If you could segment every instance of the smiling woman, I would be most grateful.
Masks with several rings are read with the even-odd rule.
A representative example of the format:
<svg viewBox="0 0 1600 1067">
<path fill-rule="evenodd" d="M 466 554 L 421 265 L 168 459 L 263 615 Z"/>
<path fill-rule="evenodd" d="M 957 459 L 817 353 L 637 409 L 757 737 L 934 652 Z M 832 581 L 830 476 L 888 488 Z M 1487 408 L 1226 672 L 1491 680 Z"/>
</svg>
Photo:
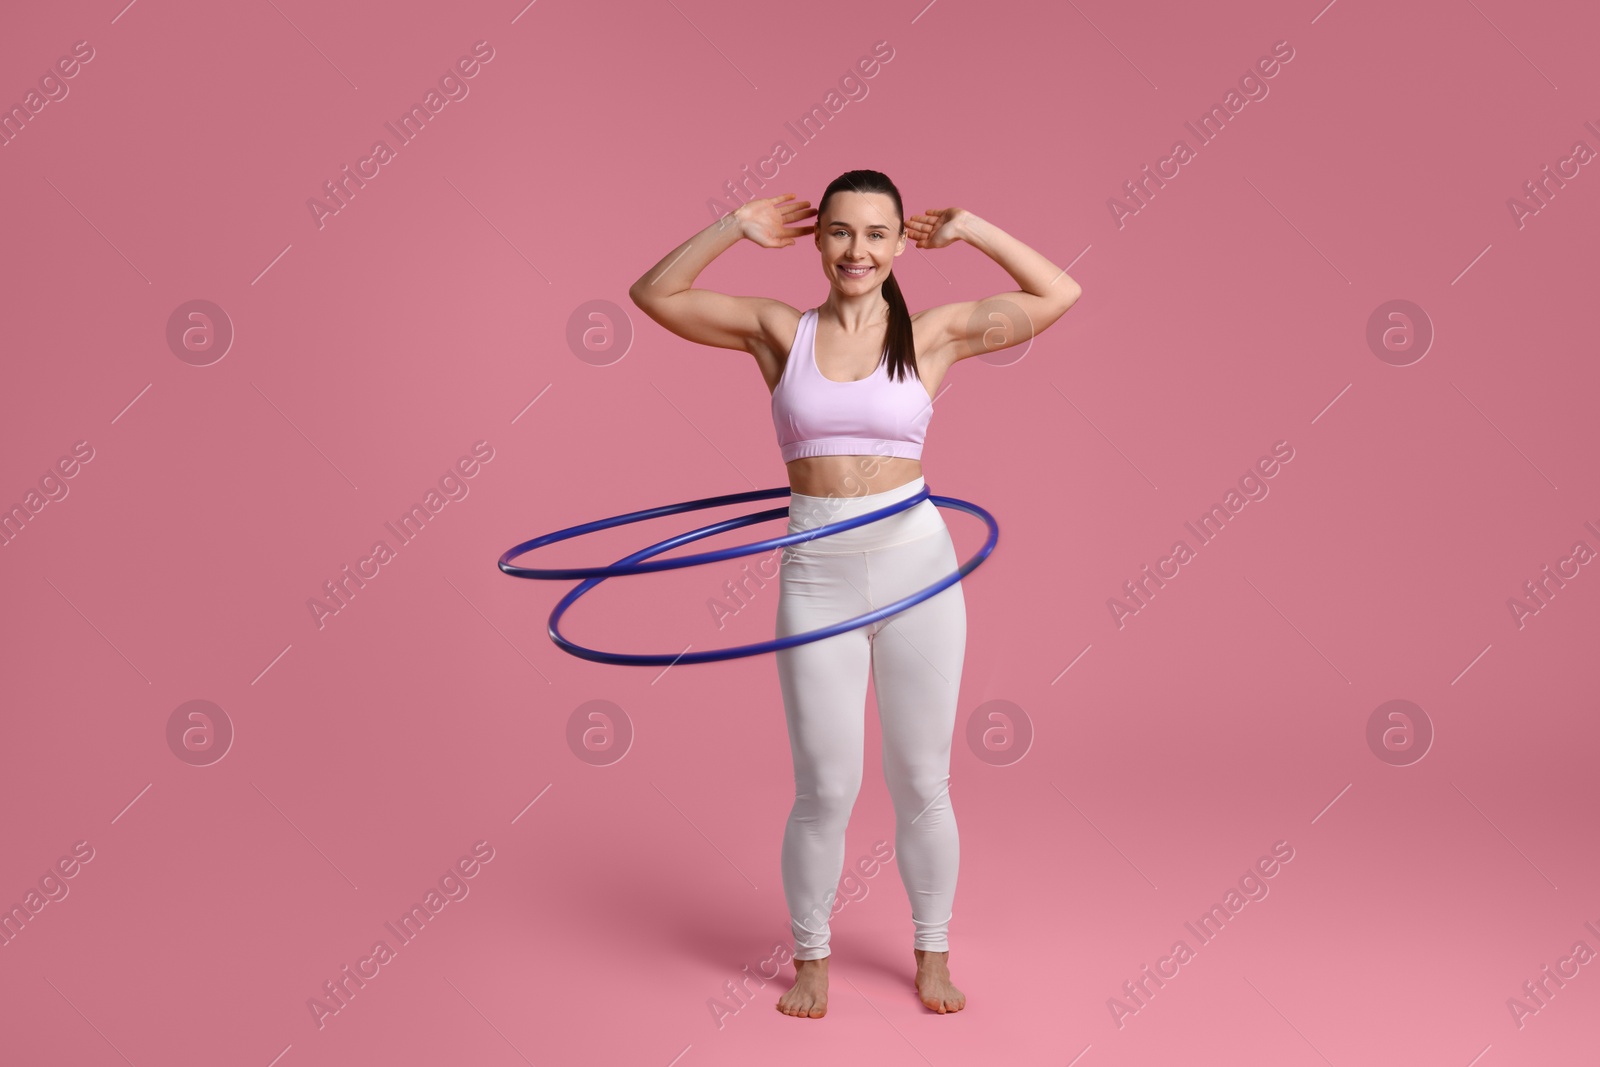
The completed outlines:
<svg viewBox="0 0 1600 1067">
<path fill-rule="evenodd" d="M 789 535 L 876 511 L 925 492 L 921 458 L 935 398 L 945 375 L 960 360 L 1025 342 L 1065 314 L 1082 290 L 1044 256 L 965 209 L 951 207 L 906 218 L 898 188 L 877 170 L 853 170 L 832 181 L 815 210 L 790 194 L 749 202 L 668 253 L 630 288 L 631 299 L 652 319 L 692 342 L 751 353 L 769 391 L 774 428 L 790 480 Z M 884 747 L 883 767 L 896 813 L 895 843 L 914 928 L 915 986 L 925 1007 L 942 1014 L 963 1009 L 967 998 L 951 981 L 946 960 L 960 854 L 957 826 L 949 795 L 950 750 L 966 642 L 965 597 L 958 581 L 891 617 L 775 652 L 794 769 L 795 796 L 782 843 L 781 868 L 794 941 L 795 982 L 777 1001 L 779 1012 L 816 1019 L 826 1015 L 830 907 L 843 867 L 845 831 L 862 779 L 865 699 L 869 673 L 875 686 Z M 926 498 L 867 524 L 794 545 L 779 563 L 778 638 L 826 628 L 902 600 L 958 570 L 952 539 L 933 501 Z M 745 237 L 766 248 L 785 248 L 811 234 L 829 290 L 825 301 L 803 311 L 775 298 L 733 296 L 691 286 L 713 258 Z M 992 257 L 1017 280 L 1020 290 L 910 313 L 892 268 L 910 237 L 921 250 L 966 241 Z M 995 317 L 1024 318 L 997 332 Z"/>
</svg>

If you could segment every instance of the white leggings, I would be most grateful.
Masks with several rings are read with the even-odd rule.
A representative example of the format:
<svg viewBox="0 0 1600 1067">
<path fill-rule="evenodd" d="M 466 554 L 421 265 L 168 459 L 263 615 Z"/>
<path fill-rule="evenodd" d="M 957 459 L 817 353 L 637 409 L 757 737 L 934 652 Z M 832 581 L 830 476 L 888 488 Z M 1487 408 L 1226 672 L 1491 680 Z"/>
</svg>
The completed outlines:
<svg viewBox="0 0 1600 1067">
<path fill-rule="evenodd" d="M 794 767 L 795 799 L 783 837 L 781 867 L 798 960 L 829 956 L 829 920 L 844 865 L 846 826 L 863 777 L 865 700 L 870 665 L 881 725 L 884 775 L 894 804 L 896 858 L 911 907 L 917 949 L 945 952 L 959 865 L 959 833 L 948 793 L 950 754 L 966 640 L 966 610 L 960 581 L 929 599 L 873 624 L 776 652 Z M 935 504 L 926 500 L 889 518 L 786 548 L 781 564 L 776 634 L 781 637 L 833 624 L 894 602 L 958 570 L 952 538 Z M 922 490 L 920 479 L 886 492 L 845 498 L 790 494 L 790 534 L 878 509 Z"/>
</svg>

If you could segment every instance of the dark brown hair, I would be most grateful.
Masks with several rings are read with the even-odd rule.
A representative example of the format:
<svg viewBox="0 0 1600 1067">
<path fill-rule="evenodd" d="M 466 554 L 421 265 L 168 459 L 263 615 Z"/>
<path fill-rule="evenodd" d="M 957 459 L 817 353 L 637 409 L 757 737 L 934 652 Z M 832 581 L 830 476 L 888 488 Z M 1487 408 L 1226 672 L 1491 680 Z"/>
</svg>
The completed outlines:
<svg viewBox="0 0 1600 1067">
<path fill-rule="evenodd" d="M 889 317 L 886 341 L 888 353 L 888 374 L 891 380 L 901 380 L 909 374 L 920 379 L 916 361 L 912 323 L 906 304 L 892 269 L 882 285 L 882 292 L 889 306 Z M 836 192 L 881 193 L 891 197 L 900 220 L 900 234 L 905 232 L 902 199 L 894 183 L 881 172 L 863 169 L 845 172 L 828 185 L 817 208 L 819 222 L 826 211 L 829 201 Z"/>
</svg>

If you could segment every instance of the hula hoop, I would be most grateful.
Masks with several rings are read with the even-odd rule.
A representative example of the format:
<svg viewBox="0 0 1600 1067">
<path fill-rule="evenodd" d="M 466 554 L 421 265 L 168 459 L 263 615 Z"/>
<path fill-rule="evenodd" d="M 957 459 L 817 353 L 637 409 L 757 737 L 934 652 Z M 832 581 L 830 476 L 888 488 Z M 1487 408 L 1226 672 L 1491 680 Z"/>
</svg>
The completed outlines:
<svg viewBox="0 0 1600 1067">
<path fill-rule="evenodd" d="M 509 576 L 543 580 L 585 579 L 559 602 L 549 617 L 548 634 L 556 645 L 576 657 L 614 665 L 647 666 L 714 662 L 777 651 L 852 630 L 905 610 L 950 587 L 986 560 L 998 543 L 999 527 L 993 516 L 981 506 L 955 498 L 931 495 L 926 485 L 917 494 L 875 511 L 808 530 L 746 545 L 650 563 L 640 562 L 682 544 L 787 515 L 786 506 L 725 520 L 660 541 L 605 567 L 544 569 L 513 566 L 510 560 L 542 546 L 603 529 L 665 515 L 788 495 L 789 487 L 725 495 L 647 509 L 578 525 L 526 541 L 503 553 L 497 566 Z M 577 600 L 607 578 L 651 572 L 720 561 L 814 539 L 862 526 L 914 506 L 926 499 L 941 507 L 964 511 L 984 520 L 990 532 L 983 546 L 954 572 L 924 589 L 878 609 L 823 628 L 768 641 L 694 653 L 630 654 L 591 649 L 568 640 L 559 630 L 560 619 Z"/>
</svg>

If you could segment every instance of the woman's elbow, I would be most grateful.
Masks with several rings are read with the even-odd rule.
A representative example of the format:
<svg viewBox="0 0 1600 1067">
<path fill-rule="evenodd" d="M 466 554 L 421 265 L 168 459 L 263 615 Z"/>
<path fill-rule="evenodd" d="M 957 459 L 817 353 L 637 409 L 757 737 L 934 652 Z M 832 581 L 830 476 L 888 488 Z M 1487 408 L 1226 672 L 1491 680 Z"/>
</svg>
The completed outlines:
<svg viewBox="0 0 1600 1067">
<path fill-rule="evenodd" d="M 654 295 L 651 293 L 648 278 L 642 278 L 629 287 L 628 294 L 631 301 L 642 310 L 647 311 Z"/>
</svg>

